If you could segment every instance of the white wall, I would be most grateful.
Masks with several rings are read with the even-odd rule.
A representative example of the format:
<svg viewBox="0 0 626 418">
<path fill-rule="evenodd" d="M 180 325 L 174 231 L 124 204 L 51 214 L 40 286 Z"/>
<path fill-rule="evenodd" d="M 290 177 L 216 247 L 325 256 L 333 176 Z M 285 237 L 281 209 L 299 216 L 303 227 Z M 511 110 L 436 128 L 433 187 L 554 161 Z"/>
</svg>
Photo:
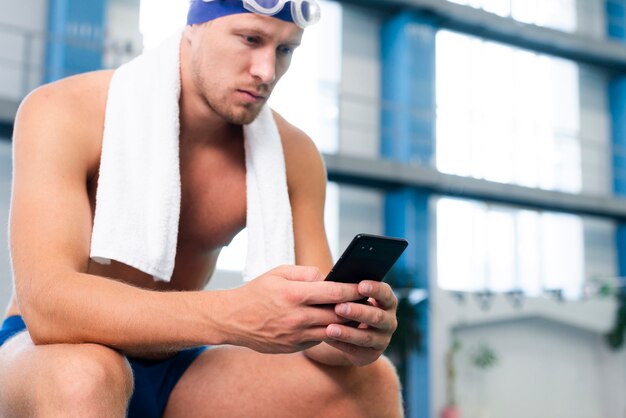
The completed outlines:
<svg viewBox="0 0 626 418">
<path fill-rule="evenodd" d="M 461 328 L 457 334 L 463 345 L 456 357 L 459 378 L 457 387 L 459 403 L 463 406 L 462 417 L 544 418 L 549 417 L 583 418 L 598 417 L 624 417 L 624 404 L 620 397 L 609 397 L 611 390 L 606 379 L 621 380 L 618 386 L 623 387 L 623 357 L 610 363 L 618 363 L 622 368 L 607 367 L 609 358 L 613 356 L 606 347 L 600 334 L 589 330 L 563 324 L 538 317 L 528 318 L 488 325 Z M 488 343 L 500 356 L 494 368 L 483 370 L 472 364 L 472 357 L 481 343 Z"/>
<path fill-rule="evenodd" d="M 480 417 L 480 409 L 485 408 L 491 411 L 491 417 L 558 418 L 572 418 L 577 417 L 598 418 L 623 416 L 626 406 L 622 395 L 625 389 L 624 353 L 611 353 L 602 338 L 612 323 L 615 307 L 613 299 L 563 303 L 546 299 L 533 299 L 524 301 L 521 309 L 516 308 L 502 295 L 496 295 L 489 310 L 482 310 L 474 298 L 469 295 L 462 304 L 448 293 L 437 289 L 433 282 L 431 298 L 431 338 L 429 346 L 431 353 L 433 416 L 445 404 L 445 354 L 452 341 L 452 333 L 455 328 L 463 347 L 457 359 L 458 372 L 457 387 L 463 417 Z M 488 374 L 488 382 L 484 382 L 481 374 L 470 365 L 468 357 L 479 342 L 485 342 L 494 348 L 501 360 Z M 486 385 L 485 392 L 489 395 L 483 399 L 476 386 Z M 529 404 L 521 408 L 512 402 L 525 401 Z M 609 414 L 606 410 L 623 411 L 618 414 Z"/>
</svg>

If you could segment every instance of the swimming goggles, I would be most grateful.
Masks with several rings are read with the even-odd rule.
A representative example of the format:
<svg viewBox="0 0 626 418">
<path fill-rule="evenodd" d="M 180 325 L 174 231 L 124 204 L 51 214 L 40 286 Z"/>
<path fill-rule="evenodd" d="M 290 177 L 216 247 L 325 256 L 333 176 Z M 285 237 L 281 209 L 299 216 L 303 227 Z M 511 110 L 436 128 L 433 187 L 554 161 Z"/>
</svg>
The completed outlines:
<svg viewBox="0 0 626 418">
<path fill-rule="evenodd" d="M 319 5 L 316 0 L 241 0 L 244 8 L 249 11 L 258 14 L 269 16 L 273 16 L 279 14 L 283 9 L 287 2 L 291 2 L 291 18 L 295 24 L 302 28 L 309 26 L 318 22 L 321 16 L 321 10 Z M 209 3 L 221 0 L 201 0 L 206 3 Z"/>
</svg>

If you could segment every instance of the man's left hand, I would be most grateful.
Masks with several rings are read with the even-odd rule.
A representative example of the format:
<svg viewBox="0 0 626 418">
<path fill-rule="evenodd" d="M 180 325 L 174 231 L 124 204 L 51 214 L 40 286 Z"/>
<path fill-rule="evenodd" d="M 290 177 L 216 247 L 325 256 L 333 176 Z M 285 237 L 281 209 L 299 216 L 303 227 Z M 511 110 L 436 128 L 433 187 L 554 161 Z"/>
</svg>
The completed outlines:
<svg viewBox="0 0 626 418">
<path fill-rule="evenodd" d="M 332 324 L 327 326 L 326 333 L 328 337 L 326 343 L 341 351 L 342 355 L 352 364 L 359 366 L 370 364 L 380 357 L 389 344 L 392 336 L 397 327 L 396 311 L 398 302 L 393 290 L 387 283 L 374 281 L 362 281 L 358 287 L 358 292 L 369 299 L 368 304 L 354 303 L 345 303 L 337 304 L 335 308 L 336 314 L 351 321 L 356 321 L 361 324 L 356 328 L 343 324 Z"/>
</svg>

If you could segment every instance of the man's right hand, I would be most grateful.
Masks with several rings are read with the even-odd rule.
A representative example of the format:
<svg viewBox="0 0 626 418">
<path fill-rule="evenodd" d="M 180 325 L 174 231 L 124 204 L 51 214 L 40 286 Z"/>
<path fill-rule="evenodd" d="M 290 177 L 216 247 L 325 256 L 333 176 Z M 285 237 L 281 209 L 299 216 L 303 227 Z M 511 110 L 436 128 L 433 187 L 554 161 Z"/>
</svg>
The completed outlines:
<svg viewBox="0 0 626 418">
<path fill-rule="evenodd" d="M 244 346 L 263 353 L 285 353 L 301 351 L 316 345 L 327 339 L 326 328 L 329 324 L 346 322 L 346 320 L 335 313 L 334 306 L 338 303 L 358 300 L 362 297 L 358 292 L 357 285 L 333 282 L 326 282 L 318 269 L 314 267 L 290 266 L 280 266 L 260 276 L 242 287 L 225 292 L 226 300 L 224 304 L 224 325 L 225 343 Z"/>
</svg>

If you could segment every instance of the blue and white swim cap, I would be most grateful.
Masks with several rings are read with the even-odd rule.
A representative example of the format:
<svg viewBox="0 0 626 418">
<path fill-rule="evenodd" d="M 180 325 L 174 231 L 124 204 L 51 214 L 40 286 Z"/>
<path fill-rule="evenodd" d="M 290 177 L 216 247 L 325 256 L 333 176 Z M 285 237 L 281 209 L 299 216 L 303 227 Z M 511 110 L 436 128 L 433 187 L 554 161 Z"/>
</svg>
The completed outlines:
<svg viewBox="0 0 626 418">
<path fill-rule="evenodd" d="M 191 0 L 187 18 L 187 25 L 199 24 L 225 16 L 243 13 L 255 13 L 274 17 L 285 21 L 294 23 L 303 28 L 317 22 L 320 17 L 320 9 L 316 0 Z M 286 7 L 287 3 L 290 3 L 290 7 Z"/>
</svg>

